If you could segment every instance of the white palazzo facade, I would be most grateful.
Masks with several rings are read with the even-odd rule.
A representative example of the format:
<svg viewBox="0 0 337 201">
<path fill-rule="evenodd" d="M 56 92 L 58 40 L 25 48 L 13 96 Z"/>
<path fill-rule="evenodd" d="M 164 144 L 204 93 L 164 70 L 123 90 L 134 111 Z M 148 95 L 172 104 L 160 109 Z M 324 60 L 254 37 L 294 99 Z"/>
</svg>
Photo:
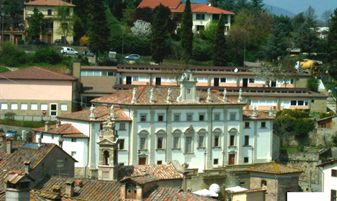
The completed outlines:
<svg viewBox="0 0 337 201">
<path fill-rule="evenodd" d="M 185 72 L 179 81 L 181 87 L 140 87 L 129 90 L 120 90 L 110 95 L 97 98 L 92 101 L 95 106 L 88 110 L 68 114 L 59 117 L 62 124 L 69 123 L 80 131 L 89 138 L 82 154 L 77 154 L 83 158 L 76 158 L 80 164 L 92 170 L 97 169 L 99 151 L 98 144 L 101 126 L 104 121 L 110 116 L 114 116 L 115 126 L 119 139 L 118 162 L 127 165 L 150 164 L 165 164 L 172 161 L 177 161 L 181 164 L 186 163 L 189 168 L 195 168 L 200 171 L 228 165 L 247 164 L 259 163 L 272 161 L 274 152 L 273 145 L 273 111 L 265 112 L 255 110 L 251 111 L 244 111 L 243 107 L 247 104 L 240 94 L 236 99 L 228 98 L 226 92 L 212 91 L 196 91 L 196 81 L 190 72 Z"/>
</svg>

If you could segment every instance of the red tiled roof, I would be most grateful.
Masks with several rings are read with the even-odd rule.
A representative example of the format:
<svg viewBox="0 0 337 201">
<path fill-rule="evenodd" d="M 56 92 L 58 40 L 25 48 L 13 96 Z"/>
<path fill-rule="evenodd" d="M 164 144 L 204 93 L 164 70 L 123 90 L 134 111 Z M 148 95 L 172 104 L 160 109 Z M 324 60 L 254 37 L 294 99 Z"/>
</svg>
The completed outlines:
<svg viewBox="0 0 337 201">
<path fill-rule="evenodd" d="M 150 91 L 151 87 L 147 86 L 136 87 L 136 101 L 135 105 L 177 105 L 177 104 L 181 105 L 192 104 L 196 105 L 201 104 L 241 104 L 237 102 L 237 98 L 233 97 L 228 97 L 227 103 L 223 103 L 223 93 L 216 91 L 212 91 L 211 96 L 213 101 L 207 102 L 208 93 L 204 91 L 197 91 L 196 93 L 199 98 L 199 101 L 194 103 L 186 102 L 177 102 L 177 98 L 180 92 L 180 87 L 170 87 L 172 91 L 171 96 L 172 103 L 167 103 L 166 100 L 167 95 L 168 87 L 153 87 L 154 95 L 155 99 L 156 99 L 154 103 L 150 103 Z M 131 104 L 132 96 L 132 88 L 127 90 L 121 90 L 114 92 L 110 95 L 103 96 L 92 100 L 93 103 L 114 104 L 129 105 L 133 105 Z"/>
<path fill-rule="evenodd" d="M 243 116 L 244 120 L 264 120 L 275 119 L 275 116 L 269 116 L 269 111 L 256 111 L 256 116 L 252 116 L 254 112 L 253 110 L 244 110 L 243 112 Z"/>
<path fill-rule="evenodd" d="M 44 200 L 47 198 L 55 197 L 55 193 L 52 191 L 55 186 L 59 187 L 61 191 L 61 201 L 71 201 L 75 200 L 88 201 L 120 201 L 120 186 L 121 186 L 119 182 L 111 181 L 94 180 L 86 179 L 79 179 L 83 182 L 76 196 L 70 197 L 65 196 L 65 192 L 66 182 L 69 180 L 73 181 L 75 178 L 65 177 L 52 177 L 38 189 L 34 191 L 33 195 L 35 200 Z"/>
<path fill-rule="evenodd" d="M 77 112 L 63 114 L 60 116 L 57 117 L 60 119 L 71 119 L 83 121 L 90 121 L 90 117 L 89 119 L 90 114 L 90 110 L 88 108 Z M 103 106 L 96 106 L 94 110 L 94 112 L 96 119 L 93 121 L 106 121 L 109 115 L 110 111 L 110 107 L 101 105 Z M 114 108 L 116 121 L 131 121 L 131 119 L 126 115 L 122 109 L 118 108 Z"/>
<path fill-rule="evenodd" d="M 211 6 L 210 6 L 206 4 L 191 4 L 191 9 L 192 13 L 201 13 L 216 14 L 233 15 L 234 13 L 230 11 L 225 10 Z M 181 4 L 176 10 L 171 10 L 171 12 L 176 12 L 180 13 L 184 12 L 185 6 L 185 4 Z"/>
<path fill-rule="evenodd" d="M 170 8 L 171 12 L 176 12 L 180 13 L 184 12 L 185 6 L 185 4 L 181 3 L 181 0 L 144 0 L 139 4 L 138 8 L 150 8 L 154 9 L 155 8 L 161 4 L 169 8 Z M 229 15 L 234 14 L 233 12 L 214 7 L 207 4 L 191 4 L 191 9 L 193 13 L 200 13 L 219 14 L 224 14 Z"/>
<path fill-rule="evenodd" d="M 52 71 L 43 68 L 37 67 L 28 67 L 30 68 L 25 68 L 14 71 L 0 73 L 0 79 L 4 79 L 21 80 L 53 80 L 72 81 L 76 80 L 76 78 L 72 76 Z"/>
<path fill-rule="evenodd" d="M 56 125 L 49 125 L 47 131 L 45 131 L 45 127 L 41 127 L 41 128 L 34 129 L 34 131 L 41 132 L 43 132 L 57 135 L 61 135 L 64 137 L 73 137 L 82 138 L 86 138 L 89 136 L 86 136 L 77 129 L 71 124 L 63 124 L 58 126 Z"/>
<path fill-rule="evenodd" d="M 64 6 L 73 7 L 76 5 L 60 0 L 32 0 L 29 2 L 25 3 L 25 5 L 34 6 Z"/>
<path fill-rule="evenodd" d="M 208 197 L 204 197 L 194 194 L 190 192 L 183 191 L 178 188 L 172 187 L 159 187 L 153 191 L 146 199 L 143 200 L 148 201 L 194 201 L 214 201 L 216 200 Z"/>
<path fill-rule="evenodd" d="M 180 4 L 181 4 L 181 0 L 142 0 L 140 4 L 139 3 L 138 8 L 150 8 L 154 9 L 155 8 L 161 4 L 173 10 L 177 9 Z"/>
</svg>

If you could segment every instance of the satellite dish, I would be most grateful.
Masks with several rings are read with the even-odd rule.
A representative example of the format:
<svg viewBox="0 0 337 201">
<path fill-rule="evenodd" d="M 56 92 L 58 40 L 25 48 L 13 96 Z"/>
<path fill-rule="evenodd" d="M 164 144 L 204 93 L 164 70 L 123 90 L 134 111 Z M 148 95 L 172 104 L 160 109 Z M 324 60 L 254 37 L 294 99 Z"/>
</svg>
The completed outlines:
<svg viewBox="0 0 337 201">
<path fill-rule="evenodd" d="M 211 184 L 209 188 L 209 191 L 216 193 L 219 193 L 220 191 L 220 186 L 218 184 L 214 183 L 215 184 Z"/>
</svg>

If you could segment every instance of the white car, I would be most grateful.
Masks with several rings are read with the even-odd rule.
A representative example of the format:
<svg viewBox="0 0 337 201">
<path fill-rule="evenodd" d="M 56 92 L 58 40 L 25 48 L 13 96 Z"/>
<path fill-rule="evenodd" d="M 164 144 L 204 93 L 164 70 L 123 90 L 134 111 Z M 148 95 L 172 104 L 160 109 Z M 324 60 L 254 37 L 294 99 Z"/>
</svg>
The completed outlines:
<svg viewBox="0 0 337 201">
<path fill-rule="evenodd" d="M 79 53 L 77 51 L 70 47 L 62 47 L 60 51 L 62 53 L 60 54 L 72 55 L 76 55 Z"/>
</svg>

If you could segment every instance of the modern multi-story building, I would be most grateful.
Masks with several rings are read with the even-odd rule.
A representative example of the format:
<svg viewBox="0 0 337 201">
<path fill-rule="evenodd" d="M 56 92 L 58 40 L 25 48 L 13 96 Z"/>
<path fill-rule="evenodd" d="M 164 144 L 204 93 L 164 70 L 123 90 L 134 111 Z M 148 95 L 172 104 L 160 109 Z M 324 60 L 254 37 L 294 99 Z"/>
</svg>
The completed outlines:
<svg viewBox="0 0 337 201">
<path fill-rule="evenodd" d="M 225 93 L 217 91 L 196 91 L 196 85 L 197 81 L 190 72 L 185 72 L 179 81 L 181 87 L 140 87 L 133 89 L 116 91 L 112 94 L 92 100 L 93 105 L 90 109 L 68 114 L 60 115 L 59 119 L 62 124 L 70 124 L 90 139 L 80 148 L 79 142 L 75 137 L 66 149 L 71 148 L 81 153 L 81 156 L 72 154 L 83 168 L 97 169 L 98 161 L 98 138 L 103 122 L 110 117 L 115 123 L 115 128 L 118 133 L 119 145 L 118 156 L 119 162 L 130 165 L 141 164 L 164 164 L 177 159 L 180 164 L 187 163 L 192 168 L 198 168 L 199 170 L 210 169 L 215 167 L 236 164 L 247 164 L 271 161 L 274 153 L 273 146 L 273 111 L 265 112 L 255 110 L 251 111 L 244 111 L 243 108 L 246 104 L 240 93 L 235 97 L 228 97 Z M 52 142 L 57 143 L 62 134 L 48 133 L 48 130 L 36 133 L 36 140 L 41 137 L 43 142 Z"/>
<path fill-rule="evenodd" d="M 56 116 L 76 110 L 77 86 L 76 78 L 72 76 L 54 72 L 40 67 L 31 67 L 3 73 L 0 73 L 0 119 L 9 118 L 14 118 L 18 120 L 23 120 L 40 121 L 43 119 L 47 120 L 56 118 Z"/>
<path fill-rule="evenodd" d="M 44 15 L 45 25 L 43 32 L 42 30 L 40 37 L 40 41 L 48 43 L 53 43 L 57 40 L 63 41 L 65 40 L 69 43 L 73 43 L 73 33 L 72 28 L 73 24 L 71 23 L 73 14 L 73 10 L 75 6 L 72 2 L 72 0 L 26 0 L 24 6 L 24 14 L 23 16 L 24 18 L 25 27 L 26 31 L 29 25 L 28 22 L 30 16 L 32 15 L 35 8 Z M 60 21 L 60 17 L 58 17 L 58 12 L 60 8 L 64 8 L 68 12 L 66 17 L 70 20 L 64 20 Z M 68 27 L 66 32 L 62 31 L 61 26 Z"/>
<path fill-rule="evenodd" d="M 229 30 L 231 25 L 231 16 L 235 14 L 233 12 L 221 9 L 211 6 L 211 4 L 200 4 L 192 3 L 191 6 L 193 24 L 192 29 L 194 33 L 204 30 L 210 23 L 214 21 L 218 21 L 221 15 L 225 15 L 225 30 L 226 34 Z M 175 17 L 179 19 L 184 11 L 186 5 L 180 0 L 142 0 L 138 7 L 139 8 L 150 8 L 154 9 L 161 4 L 169 8 Z"/>
</svg>

